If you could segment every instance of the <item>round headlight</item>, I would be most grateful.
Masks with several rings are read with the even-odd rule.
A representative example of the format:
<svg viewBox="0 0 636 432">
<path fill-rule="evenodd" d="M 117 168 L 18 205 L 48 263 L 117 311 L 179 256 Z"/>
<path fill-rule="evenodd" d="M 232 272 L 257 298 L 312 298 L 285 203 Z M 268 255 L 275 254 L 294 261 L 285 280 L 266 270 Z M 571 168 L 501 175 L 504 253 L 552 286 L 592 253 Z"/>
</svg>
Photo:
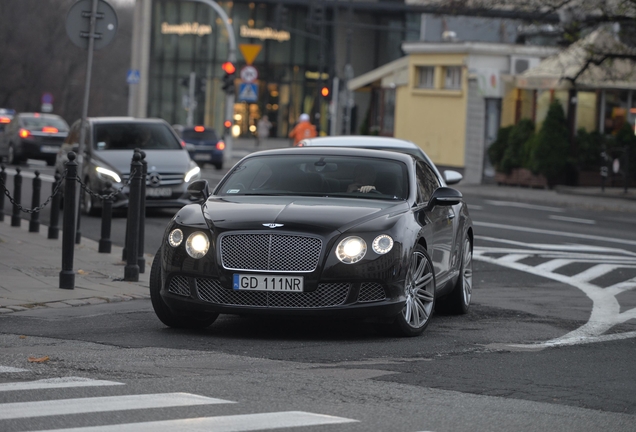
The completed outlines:
<svg viewBox="0 0 636 432">
<path fill-rule="evenodd" d="M 198 259 L 203 257 L 207 252 L 209 248 L 209 241 L 207 236 L 205 233 L 198 231 L 198 232 L 191 233 L 186 242 L 186 250 L 189 255 L 193 258 Z"/>
<path fill-rule="evenodd" d="M 355 236 L 344 238 L 338 245 L 336 251 L 337 256 L 340 261 L 346 264 L 350 264 L 358 262 L 365 256 L 367 249 L 366 242 L 362 238 Z"/>
<path fill-rule="evenodd" d="M 179 229 L 178 228 L 173 230 L 169 233 L 168 240 L 169 244 L 173 247 L 177 247 L 178 246 L 182 243 L 183 239 L 183 232 Z"/>
<path fill-rule="evenodd" d="M 376 237 L 373 242 L 372 247 L 373 251 L 380 255 L 388 253 L 392 248 L 394 243 L 392 238 L 389 235 L 383 234 Z"/>
</svg>

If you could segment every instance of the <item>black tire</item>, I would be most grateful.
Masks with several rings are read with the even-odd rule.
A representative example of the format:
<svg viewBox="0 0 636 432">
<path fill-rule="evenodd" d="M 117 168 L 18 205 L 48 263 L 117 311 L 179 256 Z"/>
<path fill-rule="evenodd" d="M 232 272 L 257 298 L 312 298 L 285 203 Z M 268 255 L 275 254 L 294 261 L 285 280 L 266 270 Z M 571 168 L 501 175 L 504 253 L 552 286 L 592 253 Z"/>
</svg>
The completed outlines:
<svg viewBox="0 0 636 432">
<path fill-rule="evenodd" d="M 93 197 L 88 193 L 85 190 L 81 189 L 82 198 L 80 203 L 81 209 L 83 213 L 89 216 L 99 216 L 101 212 L 95 205 Z M 87 177 L 84 182 L 90 189 L 89 179 Z"/>
<path fill-rule="evenodd" d="M 201 329 L 209 326 L 217 319 L 219 314 L 210 314 L 204 318 L 198 318 L 187 316 L 176 315 L 170 310 L 161 297 L 160 293 L 161 287 L 161 258 L 159 249 L 154 258 L 151 267 L 149 281 L 150 295 L 153 308 L 157 316 L 162 323 L 169 327 L 178 328 Z"/>
<path fill-rule="evenodd" d="M 405 293 L 407 298 L 403 310 L 397 315 L 393 325 L 394 329 L 399 336 L 413 337 L 422 334 L 425 329 L 429 324 L 434 310 L 436 285 L 433 264 L 431 259 L 424 247 L 418 244 L 413 250 L 404 284 Z"/>
<path fill-rule="evenodd" d="M 15 165 L 20 165 L 23 163 L 23 159 L 18 155 L 16 154 L 14 144 L 10 142 L 8 152 L 9 152 L 8 157 L 9 163 Z"/>
<path fill-rule="evenodd" d="M 216 169 L 217 170 L 221 170 L 223 167 L 223 163 L 221 162 L 217 163 L 214 164 L 214 165 Z"/>
<path fill-rule="evenodd" d="M 463 243 L 460 260 L 460 272 L 456 283 L 451 293 L 440 301 L 441 310 L 448 313 L 460 315 L 467 313 L 470 307 L 473 287 L 472 254 L 472 243 L 467 235 Z"/>
</svg>

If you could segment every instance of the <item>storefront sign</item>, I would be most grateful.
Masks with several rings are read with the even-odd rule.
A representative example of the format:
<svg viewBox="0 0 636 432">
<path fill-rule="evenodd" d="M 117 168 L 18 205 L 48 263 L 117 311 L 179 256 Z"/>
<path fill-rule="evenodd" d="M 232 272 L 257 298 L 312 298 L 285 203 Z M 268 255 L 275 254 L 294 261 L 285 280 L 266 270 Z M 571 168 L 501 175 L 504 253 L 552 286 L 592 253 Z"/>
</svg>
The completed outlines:
<svg viewBox="0 0 636 432">
<path fill-rule="evenodd" d="M 321 75 L 319 72 L 307 71 L 305 73 L 305 78 L 308 79 L 318 80 L 318 79 L 322 78 L 322 80 L 326 80 L 329 78 L 329 74 L 324 72 Z"/>
<path fill-rule="evenodd" d="M 161 34 L 177 34 L 181 36 L 184 35 L 196 35 L 200 36 L 207 35 L 212 33 L 212 28 L 210 25 L 200 24 L 196 22 L 191 23 L 171 24 L 163 22 L 161 26 Z"/>
<path fill-rule="evenodd" d="M 479 69 L 474 71 L 477 77 L 477 81 L 479 94 L 483 97 L 491 97 L 498 98 L 502 97 L 502 89 L 499 71 L 495 69 Z"/>
<path fill-rule="evenodd" d="M 262 40 L 268 39 L 271 40 L 276 40 L 280 42 L 290 40 L 290 34 L 288 31 L 272 29 L 273 28 L 268 27 L 261 29 L 251 28 L 243 24 L 240 28 L 240 36 L 248 38 L 256 38 Z"/>
</svg>

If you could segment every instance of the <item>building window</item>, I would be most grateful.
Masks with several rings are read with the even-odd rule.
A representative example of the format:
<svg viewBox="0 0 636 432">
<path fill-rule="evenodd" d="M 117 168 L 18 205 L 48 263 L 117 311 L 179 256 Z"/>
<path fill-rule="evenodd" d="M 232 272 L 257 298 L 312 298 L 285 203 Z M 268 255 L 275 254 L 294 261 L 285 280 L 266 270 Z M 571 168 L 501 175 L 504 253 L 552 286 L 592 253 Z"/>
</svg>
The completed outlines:
<svg viewBox="0 0 636 432">
<path fill-rule="evenodd" d="M 462 70 L 461 66 L 450 66 L 445 68 L 445 74 L 444 89 L 461 89 L 461 82 Z"/>
<path fill-rule="evenodd" d="M 434 88 L 434 80 L 435 66 L 421 66 L 417 67 L 418 75 L 418 88 Z"/>
</svg>

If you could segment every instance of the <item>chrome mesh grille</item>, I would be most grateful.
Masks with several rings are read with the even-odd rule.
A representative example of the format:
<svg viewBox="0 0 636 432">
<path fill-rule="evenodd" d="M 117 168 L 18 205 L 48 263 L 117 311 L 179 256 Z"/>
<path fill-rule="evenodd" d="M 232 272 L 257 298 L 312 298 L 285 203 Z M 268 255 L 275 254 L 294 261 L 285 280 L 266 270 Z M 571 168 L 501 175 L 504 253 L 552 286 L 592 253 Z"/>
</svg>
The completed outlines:
<svg viewBox="0 0 636 432">
<path fill-rule="evenodd" d="M 225 305 L 288 308 L 314 308 L 338 306 L 344 303 L 348 295 L 350 286 L 348 283 L 331 283 L 319 284 L 317 290 L 313 292 L 277 292 L 228 290 L 222 287 L 219 281 L 215 279 L 197 278 L 196 280 L 199 298 L 204 301 Z"/>
<path fill-rule="evenodd" d="M 292 235 L 272 234 L 234 234 L 221 237 L 221 259 L 223 267 L 230 270 L 281 271 L 288 272 L 311 272 L 317 267 L 321 250 L 322 242 L 319 238 Z"/>
<path fill-rule="evenodd" d="M 178 275 L 172 278 L 170 282 L 168 291 L 171 293 L 183 296 L 190 297 L 190 290 L 188 281 L 187 277 Z"/>
<path fill-rule="evenodd" d="M 184 179 L 185 173 L 167 173 L 163 172 L 159 173 L 160 179 L 160 183 L 154 186 L 161 186 L 178 185 L 184 183 Z M 130 174 L 128 173 L 122 173 L 121 177 L 122 183 L 126 183 L 128 181 Z M 152 186 L 150 183 L 150 173 L 146 180 L 146 186 Z"/>
<path fill-rule="evenodd" d="M 386 296 L 384 289 L 381 284 L 375 283 L 362 283 L 360 289 L 358 297 L 358 302 L 368 302 L 384 300 Z"/>
</svg>

